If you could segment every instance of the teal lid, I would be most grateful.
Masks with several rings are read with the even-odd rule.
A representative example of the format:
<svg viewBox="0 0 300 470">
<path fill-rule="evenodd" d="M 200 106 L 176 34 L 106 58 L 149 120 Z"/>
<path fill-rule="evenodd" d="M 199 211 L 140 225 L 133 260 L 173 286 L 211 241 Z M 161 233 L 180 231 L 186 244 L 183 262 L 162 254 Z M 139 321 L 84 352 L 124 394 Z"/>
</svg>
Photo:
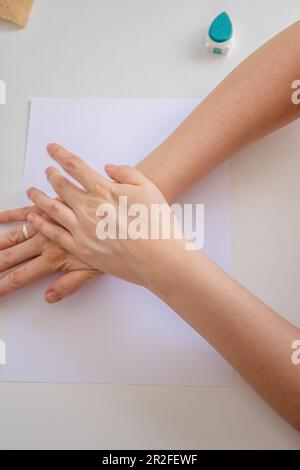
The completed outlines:
<svg viewBox="0 0 300 470">
<path fill-rule="evenodd" d="M 209 36 L 213 41 L 218 42 L 223 42 L 227 41 L 232 38 L 233 33 L 233 29 L 231 21 L 227 13 L 223 12 L 216 17 L 212 23 L 209 30 Z"/>
</svg>

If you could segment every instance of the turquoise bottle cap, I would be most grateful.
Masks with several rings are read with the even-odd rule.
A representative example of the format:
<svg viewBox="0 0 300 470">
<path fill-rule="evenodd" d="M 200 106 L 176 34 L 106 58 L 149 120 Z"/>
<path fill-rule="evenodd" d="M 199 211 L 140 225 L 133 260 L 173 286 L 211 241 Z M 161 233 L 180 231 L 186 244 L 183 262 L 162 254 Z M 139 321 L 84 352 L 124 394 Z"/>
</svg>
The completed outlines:
<svg viewBox="0 0 300 470">
<path fill-rule="evenodd" d="M 209 36 L 213 41 L 221 43 L 230 40 L 233 34 L 233 29 L 231 21 L 227 13 L 223 12 L 216 17 L 212 23 L 209 30 Z"/>
</svg>

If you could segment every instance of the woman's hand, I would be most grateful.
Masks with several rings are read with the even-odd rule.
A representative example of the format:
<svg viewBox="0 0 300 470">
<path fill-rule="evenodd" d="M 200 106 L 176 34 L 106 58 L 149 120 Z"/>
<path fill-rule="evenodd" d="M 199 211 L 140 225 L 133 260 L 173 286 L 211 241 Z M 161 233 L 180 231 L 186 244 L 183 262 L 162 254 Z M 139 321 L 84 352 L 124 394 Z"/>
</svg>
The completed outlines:
<svg viewBox="0 0 300 470">
<path fill-rule="evenodd" d="M 96 277 L 100 273 L 66 251 L 60 246 L 43 235 L 35 231 L 30 223 L 27 227 L 29 239 L 25 238 L 22 227 L 16 228 L 0 234 L 0 272 L 4 273 L 9 270 L 9 272 L 0 279 L 0 297 L 3 297 L 31 284 L 44 277 L 57 272 L 64 272 L 64 274 L 52 283 L 45 292 L 45 300 L 50 303 L 54 303 L 65 298 L 78 291 L 88 281 Z M 38 208 L 32 206 L 0 212 L 0 224 L 25 221 L 29 212 L 38 214 L 42 217 L 46 217 Z"/>
<path fill-rule="evenodd" d="M 125 166 L 106 165 L 105 170 L 114 181 L 104 178 L 77 157 L 58 145 L 54 144 L 48 146 L 49 155 L 71 176 L 82 186 L 77 187 L 53 168 L 48 168 L 46 172 L 48 180 L 61 200 L 53 199 L 34 187 L 28 190 L 28 197 L 38 208 L 46 213 L 56 224 L 46 220 L 36 213 L 30 213 L 27 218 L 35 229 L 95 269 L 112 274 L 129 281 L 149 287 L 154 279 L 164 276 L 176 263 L 176 253 L 184 247 L 183 239 L 175 239 L 172 235 L 167 239 L 162 239 L 160 231 L 155 239 L 151 239 L 149 232 L 147 239 L 139 238 L 130 234 L 131 223 L 134 219 L 137 204 L 142 204 L 145 210 L 141 213 L 140 223 L 151 231 L 149 215 L 153 204 L 160 207 L 164 206 L 171 223 L 171 233 L 176 224 L 172 211 L 155 185 L 134 168 Z M 107 210 L 115 214 L 116 232 L 105 238 L 98 228 Z M 129 217 L 120 214 L 120 200 L 125 201 L 129 212 Z"/>
<path fill-rule="evenodd" d="M 119 212 L 121 202 L 120 197 L 126 197 L 129 211 L 138 203 L 143 203 L 143 207 L 149 210 L 154 204 L 165 205 L 165 200 L 157 187 L 133 168 L 121 166 L 106 166 L 106 171 L 117 184 L 102 177 L 80 160 L 58 145 L 51 145 L 48 149 L 50 154 L 62 167 L 65 171 L 81 184 L 83 190 L 73 184 L 56 170 L 51 168 L 47 170 L 48 179 L 56 192 L 64 202 L 49 197 L 37 189 L 30 189 L 28 193 L 31 200 L 56 223 L 47 220 L 36 213 L 30 213 L 27 218 L 35 229 L 87 264 L 97 269 L 145 286 L 159 296 L 228 360 L 233 367 L 284 417 L 300 431 L 300 408 L 299 403 L 300 379 L 291 360 L 291 344 L 299 335 L 299 330 L 277 314 L 232 279 L 201 252 L 186 251 L 184 237 L 163 239 L 160 232 L 158 239 L 148 238 L 121 237 L 120 233 L 129 234 L 129 226 L 125 226 L 124 219 L 131 222 Z M 117 234 L 114 238 L 114 227 L 110 227 L 110 238 L 102 237 L 98 224 L 104 220 L 100 209 L 103 204 L 115 210 Z M 148 219 L 146 215 L 139 220 L 142 225 Z M 276 351 L 276 360 L 274 365 L 274 351 Z"/>
</svg>

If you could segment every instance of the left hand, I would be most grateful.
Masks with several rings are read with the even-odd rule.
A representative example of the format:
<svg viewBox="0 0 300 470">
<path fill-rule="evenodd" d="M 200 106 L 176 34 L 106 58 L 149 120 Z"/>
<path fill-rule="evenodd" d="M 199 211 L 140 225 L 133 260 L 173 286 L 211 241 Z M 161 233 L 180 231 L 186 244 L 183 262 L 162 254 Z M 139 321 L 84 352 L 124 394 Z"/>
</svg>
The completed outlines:
<svg viewBox="0 0 300 470">
<path fill-rule="evenodd" d="M 63 273 L 60 277 L 52 282 L 48 287 L 45 293 L 45 300 L 49 303 L 55 303 L 71 295 L 76 292 L 90 280 L 98 276 L 101 273 L 80 260 L 65 250 L 59 245 L 35 230 L 31 224 L 27 224 L 27 228 L 28 240 L 25 236 L 21 226 L 0 234 L 0 273 L 5 273 L 0 279 L 0 298 L 4 297 L 30 285 L 43 278 L 55 273 Z M 36 213 L 42 218 L 50 218 L 35 206 L 28 206 L 4 211 L 0 213 L 0 224 L 7 224 L 13 222 L 26 222 L 27 215 L 30 213 Z"/>
</svg>

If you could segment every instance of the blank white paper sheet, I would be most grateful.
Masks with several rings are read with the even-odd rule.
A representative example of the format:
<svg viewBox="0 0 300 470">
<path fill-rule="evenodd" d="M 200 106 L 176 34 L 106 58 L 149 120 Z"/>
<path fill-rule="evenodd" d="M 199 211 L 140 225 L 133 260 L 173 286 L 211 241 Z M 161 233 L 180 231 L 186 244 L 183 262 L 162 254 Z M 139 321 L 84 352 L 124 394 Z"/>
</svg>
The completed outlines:
<svg viewBox="0 0 300 470">
<path fill-rule="evenodd" d="M 103 275 L 72 297 L 55 305 L 48 305 L 43 298 L 43 294 L 52 279 L 46 279 L 1 301 L 1 314 L 4 320 L 3 337 L 6 343 L 6 365 L 0 367 L 0 380 L 6 381 L 181 385 L 218 386 L 232 386 L 233 372 L 230 366 L 208 343 L 165 304 L 145 289 L 107 275 Z M 104 163 L 124 163 L 133 165 L 149 153 L 171 133 L 200 101 L 193 99 L 73 99 L 33 99 L 31 105 L 29 128 L 22 194 L 22 202 L 28 203 L 24 190 L 33 185 L 52 194 L 44 175 L 45 168 L 54 163 L 47 155 L 45 148 L 49 142 L 58 142 L 80 156 L 102 174 Z M 223 165 L 186 193 L 179 202 L 203 203 L 205 207 L 205 236 L 204 251 L 225 270 L 229 270 L 229 197 L 227 165 Z"/>
</svg>

